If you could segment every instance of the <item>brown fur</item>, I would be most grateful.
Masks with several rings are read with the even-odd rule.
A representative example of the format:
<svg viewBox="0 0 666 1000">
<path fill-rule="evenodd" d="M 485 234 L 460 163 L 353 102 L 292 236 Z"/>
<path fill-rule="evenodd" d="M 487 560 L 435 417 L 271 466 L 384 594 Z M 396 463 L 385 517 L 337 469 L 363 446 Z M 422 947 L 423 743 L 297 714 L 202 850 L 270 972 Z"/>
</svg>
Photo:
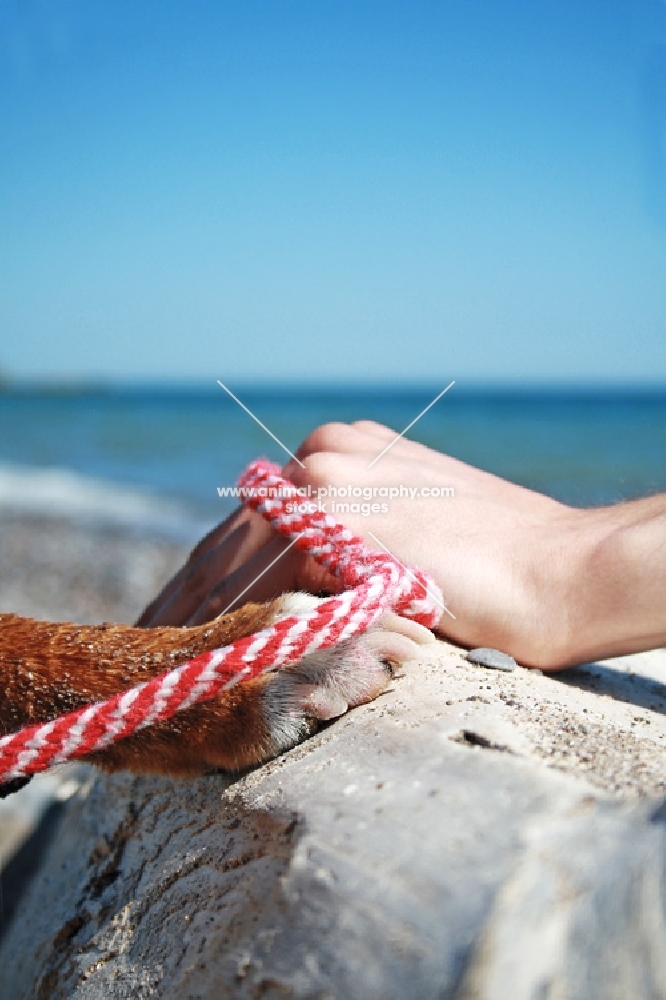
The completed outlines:
<svg viewBox="0 0 666 1000">
<path fill-rule="evenodd" d="M 421 643 L 433 641 L 427 629 L 387 611 L 376 625 L 358 636 L 309 654 L 296 663 L 240 684 L 165 721 L 159 722 L 87 758 L 107 770 L 125 769 L 185 776 L 215 769 L 237 770 L 258 763 L 294 746 L 320 724 L 378 696 L 390 680 L 392 666 L 412 657 Z M 316 607 L 317 599 L 304 594 L 289 594 L 263 605 L 250 604 L 204 625 L 190 628 L 163 627 L 143 628 L 118 625 L 83 626 L 38 621 L 0 613 L 0 735 L 11 733 L 26 725 L 46 722 L 64 713 L 127 690 L 206 651 L 227 645 L 287 616 Z M 21 781 L 0 787 L 0 797 L 16 789 Z"/>
<path fill-rule="evenodd" d="M 205 625 L 191 628 L 162 627 L 147 629 L 118 625 L 79 626 L 67 623 L 42 622 L 9 614 L 0 614 L 0 734 L 7 734 L 29 724 L 44 722 L 89 703 L 112 696 L 184 662 L 205 651 L 219 647 L 257 631 L 273 620 L 277 601 L 262 605 L 251 604 Z M 210 701 L 197 704 L 175 718 L 159 723 L 94 755 L 94 762 L 108 770 L 128 769 L 185 775 L 213 768 L 240 769 L 272 753 L 271 733 L 264 715 L 261 694 L 270 677 L 266 676 L 238 685 Z"/>
</svg>

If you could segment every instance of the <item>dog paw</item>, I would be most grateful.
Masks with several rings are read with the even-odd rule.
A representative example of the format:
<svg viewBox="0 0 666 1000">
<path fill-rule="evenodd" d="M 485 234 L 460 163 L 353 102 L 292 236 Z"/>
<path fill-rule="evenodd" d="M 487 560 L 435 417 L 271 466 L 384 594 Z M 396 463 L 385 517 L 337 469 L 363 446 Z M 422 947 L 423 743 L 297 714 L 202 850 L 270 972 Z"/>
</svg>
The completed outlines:
<svg viewBox="0 0 666 1000">
<path fill-rule="evenodd" d="M 276 752 L 283 751 L 314 731 L 318 723 L 336 718 L 352 708 L 375 699 L 386 687 L 398 668 L 405 662 L 418 656 L 422 646 L 436 641 L 431 631 L 413 621 L 387 611 L 369 630 L 331 647 L 313 652 L 297 663 L 268 675 L 263 695 L 265 717 Z M 320 599 L 308 595 L 291 593 L 283 598 L 279 613 L 281 618 L 311 610 Z"/>
</svg>

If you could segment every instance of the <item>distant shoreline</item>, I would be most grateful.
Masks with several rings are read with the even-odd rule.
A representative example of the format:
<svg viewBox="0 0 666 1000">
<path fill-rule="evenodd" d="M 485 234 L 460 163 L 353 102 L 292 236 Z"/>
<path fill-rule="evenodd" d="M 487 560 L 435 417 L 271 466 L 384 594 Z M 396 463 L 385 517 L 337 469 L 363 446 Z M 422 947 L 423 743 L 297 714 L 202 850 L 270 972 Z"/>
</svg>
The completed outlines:
<svg viewBox="0 0 666 1000">
<path fill-rule="evenodd" d="M 0 395 L 47 397 L 81 397 L 155 395 L 210 397 L 223 401 L 224 397 L 214 377 L 177 378 L 42 377 L 9 376 L 5 374 L 0 379 Z M 616 379 L 592 377 L 588 378 L 471 378 L 463 376 L 456 378 L 456 396 L 499 398 L 508 396 L 578 398 L 587 397 L 602 398 L 618 396 L 666 398 L 666 378 L 641 377 Z M 236 392 L 275 398 L 295 393 L 306 398 L 313 393 L 319 398 L 358 393 L 373 396 L 385 396 L 393 392 L 404 394 L 437 394 L 450 378 L 444 374 L 441 379 L 357 378 L 294 379 L 288 378 L 252 379 L 245 376 L 227 376 L 228 383 Z"/>
</svg>

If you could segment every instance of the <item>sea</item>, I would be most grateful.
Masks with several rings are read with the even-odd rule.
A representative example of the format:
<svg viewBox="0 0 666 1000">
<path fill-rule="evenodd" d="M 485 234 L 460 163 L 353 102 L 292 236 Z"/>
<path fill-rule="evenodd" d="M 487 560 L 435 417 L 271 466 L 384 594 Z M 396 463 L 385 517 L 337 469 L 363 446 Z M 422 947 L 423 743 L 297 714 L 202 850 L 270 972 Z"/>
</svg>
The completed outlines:
<svg viewBox="0 0 666 1000">
<path fill-rule="evenodd" d="M 190 538 L 229 513 L 235 502 L 218 496 L 218 487 L 232 486 L 247 463 L 260 455 L 281 462 L 289 458 L 275 437 L 292 452 L 313 428 L 328 421 L 377 420 L 399 433 L 411 425 L 405 436 L 577 507 L 605 505 L 666 490 L 666 384 L 468 384 L 459 380 L 432 405 L 447 384 L 312 383 L 272 384 L 224 383 L 236 398 L 213 381 L 160 384 L 8 384 L 0 389 L 0 504 L 49 512 L 114 518 Z"/>
</svg>

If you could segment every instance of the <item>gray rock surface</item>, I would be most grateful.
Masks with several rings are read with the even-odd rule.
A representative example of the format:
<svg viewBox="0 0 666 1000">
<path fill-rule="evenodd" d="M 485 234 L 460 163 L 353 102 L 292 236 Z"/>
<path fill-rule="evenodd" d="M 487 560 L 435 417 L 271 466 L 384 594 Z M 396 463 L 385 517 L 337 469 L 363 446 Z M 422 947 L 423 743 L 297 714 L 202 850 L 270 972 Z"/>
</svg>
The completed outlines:
<svg viewBox="0 0 666 1000">
<path fill-rule="evenodd" d="M 519 667 L 509 674 L 468 663 L 464 652 L 442 643 L 407 669 L 381 699 L 346 716 L 291 753 L 235 781 L 217 775 L 186 783 L 121 775 L 106 779 L 83 767 L 44 776 L 0 804 L 0 865 L 4 864 L 0 918 L 0 1000 L 67 998 L 355 998 L 459 998 L 465 1000 L 619 1000 L 666 997 L 664 906 L 664 744 L 666 740 L 666 652 L 658 651 L 547 676 Z M 26 614 L 84 621 L 131 620 L 182 558 L 183 550 L 111 528 L 100 530 L 59 519 L 2 515 L 0 537 L 0 607 Z M 25 837 L 51 800 L 36 843 Z M 29 883 L 38 850 L 43 860 Z"/>
<path fill-rule="evenodd" d="M 89 779 L 72 801 L 40 873 L 33 881 L 0 947 L 4 996 L 13 998 L 238 997 L 351 998 L 483 998 L 489 1000 L 647 998 L 666 996 L 664 912 L 665 809 L 652 800 L 624 801 L 544 764 L 522 727 L 496 711 L 490 700 L 466 702 L 465 691 L 477 689 L 478 670 L 443 643 L 421 664 L 413 664 L 385 697 L 348 715 L 294 751 L 233 782 L 217 775 L 190 782 L 120 776 Z M 526 687 L 554 682 L 519 669 Z M 514 682 L 513 676 L 495 675 L 498 684 Z"/>
</svg>

